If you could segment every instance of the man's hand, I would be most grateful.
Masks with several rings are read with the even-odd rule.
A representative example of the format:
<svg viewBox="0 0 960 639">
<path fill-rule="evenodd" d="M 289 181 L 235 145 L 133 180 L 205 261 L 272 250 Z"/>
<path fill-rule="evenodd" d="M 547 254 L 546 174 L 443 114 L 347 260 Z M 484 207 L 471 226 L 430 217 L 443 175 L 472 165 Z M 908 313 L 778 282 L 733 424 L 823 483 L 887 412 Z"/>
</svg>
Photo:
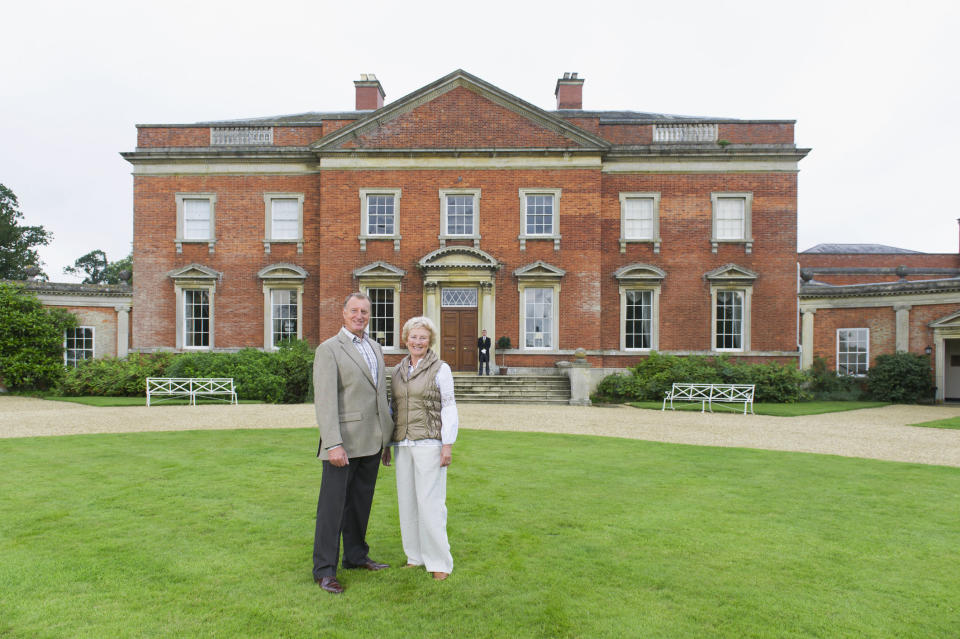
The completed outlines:
<svg viewBox="0 0 960 639">
<path fill-rule="evenodd" d="M 331 464 L 337 467 L 342 467 L 349 464 L 348 456 L 343 446 L 338 446 L 328 450 L 328 458 Z"/>
<path fill-rule="evenodd" d="M 381 457 L 383 465 L 389 467 L 391 464 L 391 451 L 390 447 L 385 447 L 382 452 L 382 456 Z"/>
<path fill-rule="evenodd" d="M 441 467 L 446 467 L 450 465 L 452 461 L 452 445 L 443 445 L 441 451 Z"/>
</svg>

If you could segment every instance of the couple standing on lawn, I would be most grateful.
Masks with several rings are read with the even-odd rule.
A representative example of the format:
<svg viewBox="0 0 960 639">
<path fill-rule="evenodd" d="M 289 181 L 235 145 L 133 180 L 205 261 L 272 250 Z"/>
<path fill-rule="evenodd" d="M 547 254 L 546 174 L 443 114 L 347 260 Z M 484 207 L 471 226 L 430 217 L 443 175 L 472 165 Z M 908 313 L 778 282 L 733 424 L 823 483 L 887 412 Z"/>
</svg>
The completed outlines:
<svg viewBox="0 0 960 639">
<path fill-rule="evenodd" d="M 429 348 L 436 338 L 436 328 L 428 317 L 413 317 L 405 323 L 401 337 L 409 353 L 393 371 L 391 404 L 387 405 L 385 366 L 380 345 L 364 333 L 371 316 L 371 300 L 363 293 L 350 293 L 342 308 L 343 328 L 317 348 L 313 367 L 314 399 L 320 434 L 318 456 L 322 461 L 322 477 L 317 509 L 312 575 L 322 590 L 339 595 L 344 589 L 336 577 L 341 535 L 343 542 L 343 568 L 377 571 L 390 567 L 371 559 L 365 537 L 380 462 L 391 465 L 391 447 L 395 448 L 396 477 L 402 545 L 407 558 L 407 567 L 424 567 L 437 580 L 445 580 L 454 567 L 446 532 L 446 471 L 452 459 L 451 448 L 457 437 L 458 423 L 451 369 Z"/>
</svg>

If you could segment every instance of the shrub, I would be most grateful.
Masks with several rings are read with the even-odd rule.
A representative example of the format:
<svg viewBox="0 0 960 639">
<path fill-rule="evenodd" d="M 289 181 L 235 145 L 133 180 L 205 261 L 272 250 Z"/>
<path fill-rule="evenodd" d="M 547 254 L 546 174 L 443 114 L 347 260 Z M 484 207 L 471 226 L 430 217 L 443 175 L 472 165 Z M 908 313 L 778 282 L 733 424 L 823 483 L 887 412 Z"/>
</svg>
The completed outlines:
<svg viewBox="0 0 960 639">
<path fill-rule="evenodd" d="M 816 400 L 845 401 L 858 401 L 864 399 L 866 395 L 863 378 L 846 375 L 842 375 L 827 367 L 827 360 L 821 357 L 815 357 L 808 375 L 807 389 Z"/>
<path fill-rule="evenodd" d="M 904 352 L 899 352 L 892 355 L 881 355 L 877 357 L 874 366 L 870 368 L 867 374 L 867 391 L 873 399 L 898 403 L 915 403 L 932 398 L 935 390 L 931 375 L 930 360 L 928 356 Z"/>
<path fill-rule="evenodd" d="M 597 401 L 655 401 L 661 399 L 674 383 L 684 382 L 699 383 L 756 384 L 755 401 L 787 403 L 809 399 L 809 394 L 804 388 L 807 378 L 805 374 L 795 368 L 777 363 L 755 364 L 737 363 L 724 356 L 713 358 L 698 356 L 680 357 L 654 352 L 631 369 L 629 373 L 609 375 L 601 381 L 594 396 Z"/>
<path fill-rule="evenodd" d="M 34 295 L 24 292 L 22 286 L 0 283 L 0 374 L 0 378 L 10 389 L 27 390 L 45 390 L 57 384 L 64 374 L 63 346 L 65 330 L 76 326 L 76 318 L 62 309 L 46 309 Z"/>
<path fill-rule="evenodd" d="M 98 396 L 136 396 L 145 394 L 147 377 L 158 377 L 165 376 L 165 371 L 176 356 L 171 353 L 162 352 L 151 354 L 132 353 L 126 358 L 109 357 L 82 361 L 76 368 L 68 369 L 60 383 L 58 393 L 69 396 L 91 395 Z"/>
</svg>

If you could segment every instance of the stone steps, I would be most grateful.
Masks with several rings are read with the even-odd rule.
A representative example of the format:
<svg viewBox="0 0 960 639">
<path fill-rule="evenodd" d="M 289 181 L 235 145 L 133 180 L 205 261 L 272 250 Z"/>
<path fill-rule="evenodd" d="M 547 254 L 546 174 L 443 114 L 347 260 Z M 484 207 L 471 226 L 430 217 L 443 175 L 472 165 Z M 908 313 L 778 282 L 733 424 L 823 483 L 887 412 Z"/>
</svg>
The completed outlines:
<svg viewBox="0 0 960 639">
<path fill-rule="evenodd" d="M 464 403 L 511 403 L 534 404 L 568 404 L 571 396 L 569 379 L 565 376 L 521 375 L 500 375 L 482 376 L 470 373 L 454 373 L 454 380 L 456 401 Z"/>
</svg>

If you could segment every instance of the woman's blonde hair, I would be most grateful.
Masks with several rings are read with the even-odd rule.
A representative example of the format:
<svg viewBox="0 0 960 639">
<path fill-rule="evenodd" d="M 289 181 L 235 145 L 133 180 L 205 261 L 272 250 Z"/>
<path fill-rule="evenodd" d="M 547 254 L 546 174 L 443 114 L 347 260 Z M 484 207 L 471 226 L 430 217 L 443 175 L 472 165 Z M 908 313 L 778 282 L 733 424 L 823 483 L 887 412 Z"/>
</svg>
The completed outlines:
<svg viewBox="0 0 960 639">
<path fill-rule="evenodd" d="M 436 340 L 436 328 L 431 319 L 425 316 L 417 316 L 407 320 L 402 329 L 401 341 L 405 345 L 408 339 L 410 331 L 417 328 L 425 328 L 430 334 L 430 340 L 428 346 L 432 347 Z"/>
</svg>

